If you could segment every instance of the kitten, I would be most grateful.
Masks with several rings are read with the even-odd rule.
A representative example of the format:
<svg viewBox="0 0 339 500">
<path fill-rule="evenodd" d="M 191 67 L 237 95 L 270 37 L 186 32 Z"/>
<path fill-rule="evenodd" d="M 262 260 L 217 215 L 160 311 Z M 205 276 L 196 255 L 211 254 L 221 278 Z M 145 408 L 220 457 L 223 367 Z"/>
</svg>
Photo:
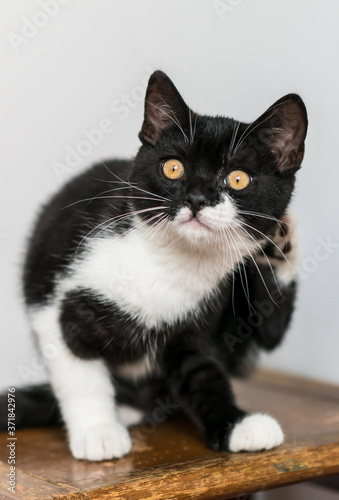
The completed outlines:
<svg viewBox="0 0 339 500">
<path fill-rule="evenodd" d="M 123 456 L 132 449 L 127 426 L 137 423 L 161 403 L 181 408 L 201 430 L 209 446 L 214 450 L 253 451 L 273 448 L 283 442 L 283 433 L 277 421 L 265 414 L 250 415 L 236 405 L 229 380 L 230 375 L 243 373 L 258 348 L 273 349 L 280 341 L 290 321 L 296 290 L 297 239 L 294 219 L 288 208 L 295 182 L 295 175 L 302 161 L 307 127 L 306 109 L 299 95 L 291 94 L 280 99 L 253 123 L 248 124 L 222 117 L 202 116 L 190 110 L 172 82 L 162 71 L 156 71 L 150 78 L 146 95 L 144 120 L 139 137 L 142 144 L 134 160 L 115 160 L 99 163 L 66 184 L 42 210 L 29 244 L 24 269 L 24 291 L 29 318 L 48 368 L 54 395 L 45 387 L 19 390 L 17 396 L 17 426 L 49 424 L 61 415 L 67 429 L 71 452 L 75 458 L 99 461 Z M 2 428 L 6 427 L 4 414 L 0 419 Z"/>
</svg>

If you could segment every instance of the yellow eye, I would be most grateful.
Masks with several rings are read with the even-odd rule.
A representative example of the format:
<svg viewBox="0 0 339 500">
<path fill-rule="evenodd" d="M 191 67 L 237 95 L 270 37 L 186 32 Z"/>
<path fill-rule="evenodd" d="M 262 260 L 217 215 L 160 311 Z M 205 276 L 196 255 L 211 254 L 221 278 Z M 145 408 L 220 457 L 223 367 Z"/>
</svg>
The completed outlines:
<svg viewBox="0 0 339 500">
<path fill-rule="evenodd" d="M 244 189 L 249 186 L 249 185 L 252 181 L 253 180 L 251 176 L 245 172 L 240 170 L 236 170 L 229 173 L 226 178 L 225 181 L 226 185 L 236 190 L 240 190 Z"/>
<path fill-rule="evenodd" d="M 166 161 L 165 161 L 163 165 L 163 172 L 166 177 L 170 179 L 175 180 L 181 178 L 184 174 L 184 167 L 180 161 L 175 159 L 170 159 Z"/>
</svg>

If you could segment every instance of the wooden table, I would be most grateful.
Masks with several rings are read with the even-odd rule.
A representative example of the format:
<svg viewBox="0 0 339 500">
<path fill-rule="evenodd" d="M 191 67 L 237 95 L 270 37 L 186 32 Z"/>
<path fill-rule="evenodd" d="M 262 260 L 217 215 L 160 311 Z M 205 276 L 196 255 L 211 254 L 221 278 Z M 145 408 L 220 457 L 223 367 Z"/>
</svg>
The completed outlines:
<svg viewBox="0 0 339 500">
<path fill-rule="evenodd" d="M 125 458 L 98 463 L 73 460 L 68 450 L 63 428 L 31 429 L 17 432 L 16 492 L 15 498 L 36 499 L 46 498 L 65 499 L 198 499 L 226 499 L 253 492 L 339 473 L 339 392 L 338 387 L 276 373 L 261 371 L 246 381 L 233 381 L 239 403 L 248 410 L 267 412 L 278 418 L 286 433 L 286 444 L 269 452 L 232 454 L 213 452 L 207 449 L 200 435 L 186 419 L 178 418 L 132 430 L 133 452 Z M 0 439 L 0 499 L 15 497 L 7 489 L 8 463 L 7 434 L 1 434 Z"/>
</svg>

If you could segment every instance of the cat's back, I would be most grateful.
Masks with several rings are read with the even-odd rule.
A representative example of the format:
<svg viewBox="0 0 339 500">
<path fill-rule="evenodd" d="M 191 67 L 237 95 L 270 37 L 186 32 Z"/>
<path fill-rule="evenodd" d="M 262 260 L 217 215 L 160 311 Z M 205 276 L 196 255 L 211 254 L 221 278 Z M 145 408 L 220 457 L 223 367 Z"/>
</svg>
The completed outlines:
<svg viewBox="0 0 339 500">
<path fill-rule="evenodd" d="M 53 291 L 56 275 L 66 272 L 76 252 L 81 253 L 82 248 L 80 243 L 83 239 L 94 235 L 95 227 L 99 231 L 105 228 L 108 220 L 126 212 L 128 191 L 130 185 L 128 180 L 132 167 L 132 160 L 111 160 L 97 164 L 69 181 L 45 204 L 40 212 L 29 240 L 24 265 L 23 281 L 26 304 L 43 303 Z"/>
</svg>

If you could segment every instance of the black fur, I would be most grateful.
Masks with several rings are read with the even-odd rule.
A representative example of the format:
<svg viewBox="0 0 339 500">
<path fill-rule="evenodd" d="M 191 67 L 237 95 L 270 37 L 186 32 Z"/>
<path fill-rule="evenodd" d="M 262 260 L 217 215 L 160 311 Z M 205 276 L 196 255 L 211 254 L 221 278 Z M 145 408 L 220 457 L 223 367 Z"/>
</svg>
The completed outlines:
<svg viewBox="0 0 339 500">
<path fill-rule="evenodd" d="M 34 427 L 53 424 L 62 422 L 58 404 L 51 388 L 48 384 L 28 387 L 15 390 L 15 429 L 30 427 Z M 7 429 L 8 415 L 8 400 L 7 395 L 0 394 L 0 429 L 3 430 Z M 13 421 L 10 423 L 13 425 Z"/>
<path fill-rule="evenodd" d="M 127 211 L 127 202 L 122 198 L 114 198 L 114 204 L 109 202 L 101 194 L 115 186 L 110 169 L 114 169 L 114 174 L 125 181 L 128 177 L 132 165 L 132 161 L 122 160 L 115 160 L 96 165 L 76 178 L 68 182 L 41 211 L 34 231 L 29 243 L 28 250 L 25 261 L 23 278 L 24 288 L 24 294 L 27 305 L 40 304 L 46 302 L 53 292 L 57 275 L 61 277 L 66 273 L 76 254 L 80 255 L 83 250 L 83 246 L 79 245 L 82 239 L 93 229 L 98 226 L 97 233 L 93 232 L 92 237 L 99 233 L 103 236 L 105 233 L 106 221 Z M 117 233 L 126 230 L 130 227 L 127 219 L 121 221 L 117 219 L 114 229 Z"/>
<path fill-rule="evenodd" d="M 144 122 L 139 136 L 143 144 L 133 161 L 110 161 L 96 165 L 68 183 L 42 210 L 29 245 L 24 270 L 24 290 L 27 306 L 42 305 L 52 298 L 56 283 L 66 275 L 75 256 L 81 256 L 83 239 L 91 231 L 98 237 L 108 237 L 109 233 L 122 233 L 131 227 L 133 216 L 119 220 L 120 215 L 133 210 L 151 209 L 139 216 L 146 221 L 152 216 L 155 205 L 167 205 L 166 216 L 172 220 L 183 205 L 191 206 L 195 214 L 200 206 L 216 206 L 225 191 L 231 196 L 248 228 L 250 234 L 257 238 L 260 233 L 272 237 L 277 229 L 276 219 L 282 219 L 290 201 L 295 181 L 295 174 L 301 164 L 307 125 L 306 110 L 300 98 L 293 94 L 284 97 L 251 125 L 221 117 L 201 116 L 191 112 L 168 77 L 159 71 L 151 76 L 146 98 Z M 291 318 L 296 288 L 293 283 L 279 291 L 269 266 L 259 264 L 261 278 L 256 267 L 248 260 L 243 268 L 235 272 L 232 280 L 224 280 L 213 298 L 206 299 L 199 312 L 189 315 L 186 321 L 148 331 L 115 304 L 97 296 L 91 289 L 76 289 L 66 294 L 61 305 L 60 322 L 66 344 L 73 353 L 83 359 L 104 359 L 117 386 L 117 400 L 150 410 L 158 398 L 172 398 L 202 429 L 209 446 L 217 450 L 227 449 L 229 434 L 235 423 L 246 414 L 237 408 L 229 382 L 229 374 L 243 374 L 258 348 L 273 349 L 281 340 Z M 58 419 L 55 401 L 44 387 L 42 392 L 23 392 L 17 402 L 20 417 L 17 425 L 33 425 L 37 415 L 44 414 L 36 423 L 44 424 Z M 161 369 L 157 376 L 133 383 L 119 378 L 118 369 L 124 363 L 138 360 L 152 348 Z M 254 179 L 249 187 L 241 191 L 234 191 L 224 183 L 228 173 L 240 169 L 246 171 Z M 162 174 L 162 163 L 169 158 L 179 159 L 185 166 L 185 176 L 175 183 Z M 139 192 L 134 186 L 170 200 L 137 199 Z M 103 192 L 114 188 L 116 198 L 108 199 Z M 33 396 L 26 410 L 26 393 Z M 251 210 L 269 217 L 250 216 Z M 5 421 L 3 414 L 0 418 L 0 427 L 4 429 Z M 168 106 L 162 109 L 164 98 Z M 106 224 L 114 218 L 114 225 Z"/>
</svg>

